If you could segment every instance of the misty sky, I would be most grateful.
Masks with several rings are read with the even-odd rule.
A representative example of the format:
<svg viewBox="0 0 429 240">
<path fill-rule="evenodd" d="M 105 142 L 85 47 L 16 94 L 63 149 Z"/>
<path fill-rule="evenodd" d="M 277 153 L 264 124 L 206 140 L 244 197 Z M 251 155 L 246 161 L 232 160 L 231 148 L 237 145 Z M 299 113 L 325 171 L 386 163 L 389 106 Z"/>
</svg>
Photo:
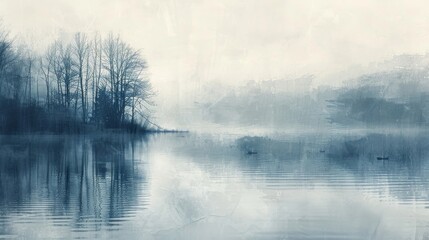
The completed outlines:
<svg viewBox="0 0 429 240">
<path fill-rule="evenodd" d="M 113 31 L 121 34 L 124 39 L 136 48 L 141 48 L 150 66 L 149 73 L 154 86 L 158 94 L 158 101 L 178 101 L 188 89 L 199 89 L 204 83 L 217 81 L 238 84 L 248 80 L 261 80 L 308 74 L 318 75 L 345 70 L 351 66 L 386 60 L 397 54 L 410 53 L 408 54 L 425 53 L 429 50 L 429 2 L 422 0 L 387 0 L 381 1 L 361 0 L 357 1 L 301 0 L 292 1 L 280 0 L 144 0 L 0 0 L 0 15 L 6 28 L 35 48 L 42 48 L 60 34 L 78 31 L 87 32 L 98 31 L 103 34 Z"/>
</svg>

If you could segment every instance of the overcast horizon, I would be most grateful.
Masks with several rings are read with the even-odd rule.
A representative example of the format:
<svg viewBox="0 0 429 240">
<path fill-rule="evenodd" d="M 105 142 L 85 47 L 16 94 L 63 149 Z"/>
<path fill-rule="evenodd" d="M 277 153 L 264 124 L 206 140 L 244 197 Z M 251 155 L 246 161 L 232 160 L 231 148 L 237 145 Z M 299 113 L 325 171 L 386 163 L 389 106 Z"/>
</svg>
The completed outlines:
<svg viewBox="0 0 429 240">
<path fill-rule="evenodd" d="M 130 0 L 125 2 L 112 0 L 106 1 L 61 1 L 1 0 L 0 16 L 6 29 L 20 40 L 36 49 L 42 49 L 54 39 L 61 35 L 77 32 L 98 32 L 103 35 L 112 32 L 119 34 L 135 48 L 141 49 L 149 65 L 148 73 L 155 90 L 158 94 L 156 100 L 162 117 L 165 106 L 182 102 L 190 93 L 197 94 L 199 89 L 209 83 L 220 83 L 230 85 L 239 85 L 251 80 L 258 81 L 298 77 L 303 75 L 328 76 L 347 71 L 354 68 L 364 68 L 372 63 L 386 61 L 397 55 L 406 54 L 426 54 L 429 49 L 429 15 L 424 11 L 429 4 L 424 1 L 278 1 L 274 0 L 266 1 L 172 1 Z M 327 85 L 335 84 L 336 79 L 324 77 L 322 83 Z"/>
</svg>

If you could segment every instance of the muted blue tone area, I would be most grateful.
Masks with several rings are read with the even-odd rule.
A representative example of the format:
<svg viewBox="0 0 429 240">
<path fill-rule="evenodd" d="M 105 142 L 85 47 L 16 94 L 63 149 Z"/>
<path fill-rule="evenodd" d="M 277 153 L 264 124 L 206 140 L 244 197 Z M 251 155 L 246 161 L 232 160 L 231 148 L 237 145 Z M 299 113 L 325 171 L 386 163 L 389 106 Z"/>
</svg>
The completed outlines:
<svg viewBox="0 0 429 240">
<path fill-rule="evenodd" d="M 0 136 L 0 238 L 37 239 L 97 239 L 325 239 L 429 239 L 429 138 L 424 132 L 404 133 L 372 133 L 356 131 L 352 133 L 299 133 L 262 137 L 251 137 L 240 135 L 206 134 L 162 134 L 140 137 L 125 135 L 75 136 Z"/>
</svg>

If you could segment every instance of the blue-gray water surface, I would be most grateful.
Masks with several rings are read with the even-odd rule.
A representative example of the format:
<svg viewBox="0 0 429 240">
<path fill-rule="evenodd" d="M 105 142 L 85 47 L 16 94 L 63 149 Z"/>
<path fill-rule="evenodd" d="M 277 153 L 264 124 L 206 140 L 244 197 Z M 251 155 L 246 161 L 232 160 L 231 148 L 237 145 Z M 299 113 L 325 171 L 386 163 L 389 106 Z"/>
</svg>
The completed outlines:
<svg viewBox="0 0 429 240">
<path fill-rule="evenodd" d="M 410 134 L 399 133 L 323 134 L 312 133 L 261 137 L 248 137 L 241 135 L 177 133 L 142 136 L 116 135 L 78 136 L 0 136 L 0 238 L 33 239 L 429 239 L 429 135 L 417 132 Z"/>
</svg>

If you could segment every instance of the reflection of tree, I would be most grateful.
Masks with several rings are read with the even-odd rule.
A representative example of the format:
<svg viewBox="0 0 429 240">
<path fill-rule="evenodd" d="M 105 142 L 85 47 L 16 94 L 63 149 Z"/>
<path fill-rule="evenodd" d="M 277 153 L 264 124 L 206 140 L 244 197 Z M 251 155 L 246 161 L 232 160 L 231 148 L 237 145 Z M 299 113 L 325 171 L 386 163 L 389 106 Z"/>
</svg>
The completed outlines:
<svg viewBox="0 0 429 240">
<path fill-rule="evenodd" d="M 20 212 L 22 208 L 29 207 L 33 204 L 43 203 L 48 205 L 49 214 L 56 216 L 72 216 L 76 228 L 81 227 L 80 221 L 93 221 L 97 223 L 90 226 L 96 229 L 113 219 L 127 217 L 140 203 L 138 197 L 146 181 L 145 174 L 137 169 L 139 159 L 135 159 L 134 153 L 137 147 L 144 147 L 144 139 L 133 139 L 128 136 L 114 136 L 114 138 L 56 137 L 22 141 L 23 140 L 3 140 L 0 150 L 0 213 L 5 215 L 9 212 Z"/>
<path fill-rule="evenodd" d="M 389 156 L 389 162 L 400 162 L 409 163 L 422 160 L 422 158 L 427 157 L 428 152 L 427 145 L 429 139 L 425 137 L 419 136 L 389 135 L 377 134 L 372 134 L 359 138 L 345 138 L 333 140 L 327 144 L 326 149 L 328 150 L 327 154 L 329 158 L 344 162 L 344 160 L 364 158 L 369 160 L 376 159 L 377 156 Z"/>
<path fill-rule="evenodd" d="M 283 140 L 277 140 L 264 137 L 243 137 L 236 141 L 237 150 L 242 154 L 237 159 L 241 171 L 245 174 L 260 181 L 265 181 L 268 185 L 272 184 L 276 189 L 284 184 L 303 187 L 316 185 L 336 188 L 340 187 L 360 189 L 367 193 L 376 197 L 392 197 L 400 202 L 419 201 L 425 203 L 429 201 L 428 195 L 429 183 L 427 172 L 429 165 L 429 138 L 421 134 L 410 134 L 406 135 L 392 134 L 370 134 L 359 137 L 353 136 L 333 136 L 331 140 L 327 139 L 319 139 L 315 136 L 293 139 L 293 137 Z M 377 160 L 378 156 L 389 157 L 389 160 Z M 257 152 L 257 154 L 248 154 L 249 150 Z"/>
<path fill-rule="evenodd" d="M 424 170 L 428 163 L 429 153 L 428 142 L 429 144 L 429 138 L 421 135 L 393 135 L 371 134 L 364 137 L 356 139 L 350 139 L 334 140 L 328 143 L 326 147 L 327 151 L 326 156 L 330 162 L 337 164 L 352 172 L 359 181 L 371 184 L 371 186 L 376 186 L 381 183 L 393 187 L 385 188 L 388 194 L 402 200 L 429 200 L 428 195 L 429 184 L 428 179 Z M 388 156 L 389 160 L 377 160 L 377 156 Z"/>
</svg>

